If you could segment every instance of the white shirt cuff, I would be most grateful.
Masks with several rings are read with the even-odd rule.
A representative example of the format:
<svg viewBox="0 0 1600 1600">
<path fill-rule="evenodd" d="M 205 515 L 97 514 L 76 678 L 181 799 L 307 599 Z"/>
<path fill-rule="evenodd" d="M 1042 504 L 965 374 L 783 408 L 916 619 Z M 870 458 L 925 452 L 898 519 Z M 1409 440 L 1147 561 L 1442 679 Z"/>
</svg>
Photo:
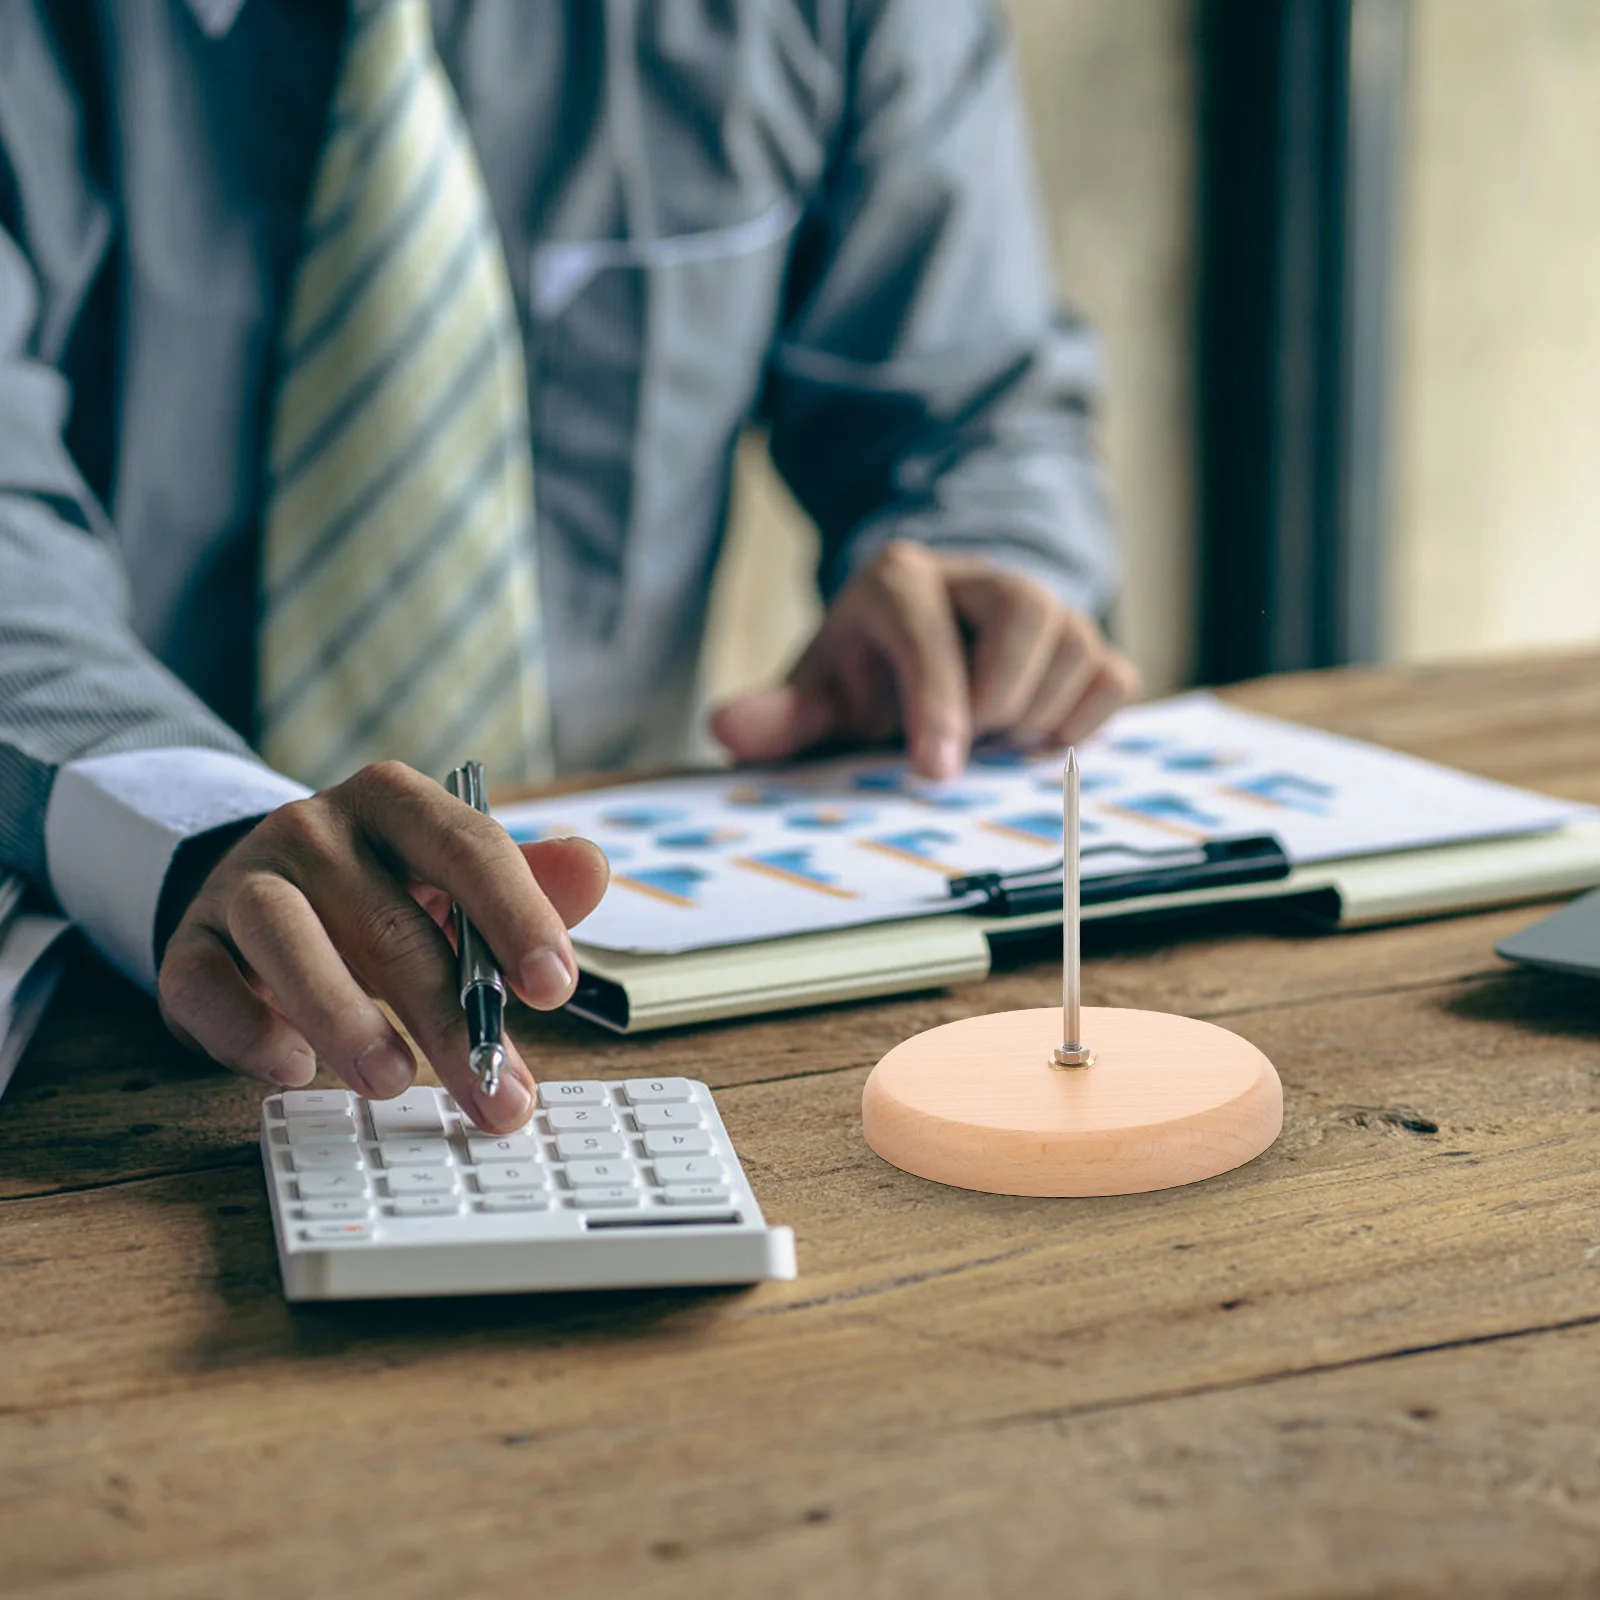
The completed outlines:
<svg viewBox="0 0 1600 1600">
<path fill-rule="evenodd" d="M 125 752 L 86 758 L 63 765 L 56 775 L 45 819 L 46 863 L 51 886 L 65 913 L 119 970 L 152 992 L 155 986 L 154 928 L 160 896 L 174 853 L 186 840 L 219 827 L 263 815 L 312 791 L 248 758 L 200 747 Z"/>
</svg>

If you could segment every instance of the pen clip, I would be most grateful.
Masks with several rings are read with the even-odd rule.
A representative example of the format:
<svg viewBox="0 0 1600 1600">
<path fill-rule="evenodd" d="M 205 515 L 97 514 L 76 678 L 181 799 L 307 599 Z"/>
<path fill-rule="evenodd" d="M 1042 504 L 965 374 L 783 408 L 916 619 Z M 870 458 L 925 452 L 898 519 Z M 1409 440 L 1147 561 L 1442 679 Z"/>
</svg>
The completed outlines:
<svg viewBox="0 0 1600 1600">
<path fill-rule="evenodd" d="M 444 785 L 448 792 L 482 814 L 489 811 L 483 763 L 476 761 L 468 761 L 449 772 Z"/>
</svg>

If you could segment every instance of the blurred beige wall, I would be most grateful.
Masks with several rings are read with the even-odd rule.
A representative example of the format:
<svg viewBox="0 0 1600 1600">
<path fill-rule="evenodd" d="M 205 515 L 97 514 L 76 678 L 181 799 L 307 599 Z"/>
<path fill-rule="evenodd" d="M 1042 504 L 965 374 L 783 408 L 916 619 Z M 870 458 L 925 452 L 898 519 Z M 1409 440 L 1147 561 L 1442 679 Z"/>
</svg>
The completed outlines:
<svg viewBox="0 0 1600 1600">
<path fill-rule="evenodd" d="M 1101 435 L 1125 550 L 1127 574 L 1115 629 L 1154 690 L 1178 685 L 1190 672 L 1193 553 L 1189 430 L 1192 110 L 1189 43 L 1190 0 L 1001 0 L 1017 41 L 1058 271 L 1064 294 L 1091 318 L 1105 341 L 1109 387 Z M 702 674 L 709 700 L 778 676 L 816 622 L 811 576 L 814 551 L 810 531 L 752 440 L 741 454 L 729 546 L 718 579 Z M 946 0 L 925 0 L 932 14 Z"/>
<path fill-rule="evenodd" d="M 1600 638 L 1600 132 L 1600 4 L 1595 0 L 1415 0 L 1399 310 L 1396 434 L 1397 652 L 1412 660 Z"/>
</svg>

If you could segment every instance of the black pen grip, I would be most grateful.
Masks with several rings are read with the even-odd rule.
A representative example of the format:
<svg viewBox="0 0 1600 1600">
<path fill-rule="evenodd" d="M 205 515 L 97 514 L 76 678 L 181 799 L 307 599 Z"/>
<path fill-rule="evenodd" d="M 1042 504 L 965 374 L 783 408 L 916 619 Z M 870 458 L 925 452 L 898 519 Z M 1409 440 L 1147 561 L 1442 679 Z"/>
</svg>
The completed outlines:
<svg viewBox="0 0 1600 1600">
<path fill-rule="evenodd" d="M 469 1033 L 469 1048 L 474 1048 L 486 1042 L 499 1042 L 503 1035 L 504 997 L 502 989 L 495 984 L 479 982 L 468 986 L 462 997 Z"/>
</svg>

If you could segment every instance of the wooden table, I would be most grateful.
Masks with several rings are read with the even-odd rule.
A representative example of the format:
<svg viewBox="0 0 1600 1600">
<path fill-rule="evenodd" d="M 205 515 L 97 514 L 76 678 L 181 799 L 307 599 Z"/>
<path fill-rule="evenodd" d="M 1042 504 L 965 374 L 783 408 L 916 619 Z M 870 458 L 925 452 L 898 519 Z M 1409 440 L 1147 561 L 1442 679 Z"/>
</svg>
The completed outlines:
<svg viewBox="0 0 1600 1600">
<path fill-rule="evenodd" d="M 737 1596 L 1593 1595 L 1600 1587 L 1600 987 L 1505 968 L 1490 946 L 1535 914 L 1527 908 L 1359 934 L 1311 937 L 1263 914 L 1092 933 L 1085 979 L 1095 1001 L 1179 1010 L 1226 1022 L 1274 1058 L 1287 1090 L 1283 1139 L 1253 1166 L 1191 1190 L 1097 1202 L 987 1197 L 929 1186 L 883 1165 L 861 1143 L 857 1101 L 869 1065 L 907 1033 L 972 1011 L 1051 1003 L 1057 974 L 1046 964 L 1015 967 L 981 988 L 627 1042 L 562 1019 L 529 1026 L 530 1043 L 553 1075 L 689 1072 L 709 1078 L 768 1215 L 797 1229 L 802 1277 L 751 1291 L 290 1308 L 281 1300 L 257 1152 L 255 1090 L 179 1054 L 145 1001 L 85 963 L 73 974 L 0 1110 L 0 1587 L 6 1596 Z M 1600 802 L 1600 657 L 1455 670 L 1317 675 L 1258 683 L 1232 698 L 1567 796 Z"/>
</svg>

